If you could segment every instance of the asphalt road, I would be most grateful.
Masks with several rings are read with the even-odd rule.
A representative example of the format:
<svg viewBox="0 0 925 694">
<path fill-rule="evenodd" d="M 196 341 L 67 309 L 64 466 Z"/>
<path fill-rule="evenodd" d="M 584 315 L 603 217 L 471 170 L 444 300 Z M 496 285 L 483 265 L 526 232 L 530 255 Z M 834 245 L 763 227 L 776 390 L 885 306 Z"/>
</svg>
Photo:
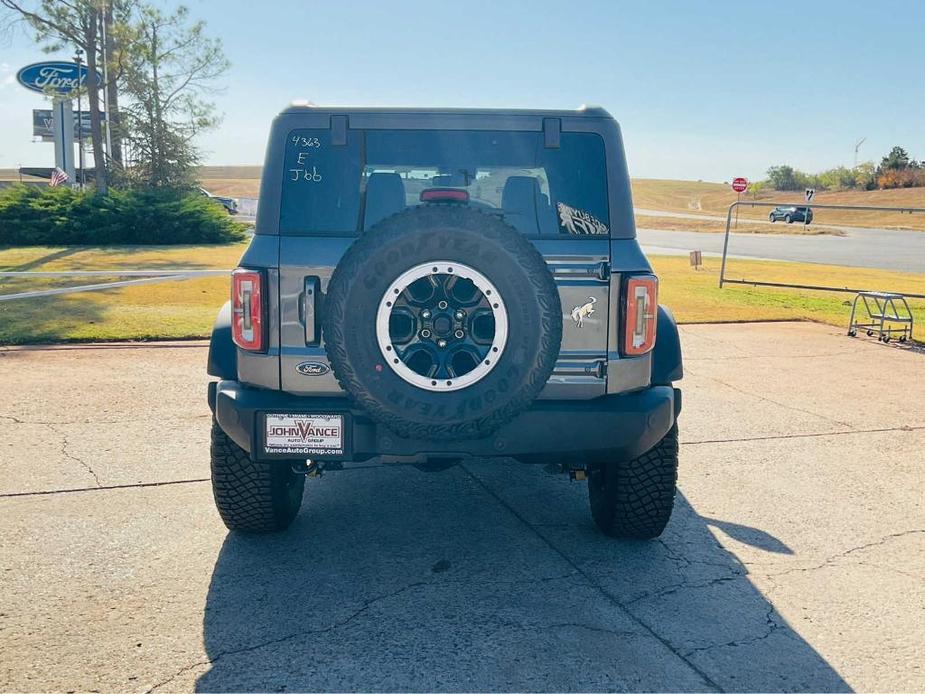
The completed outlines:
<svg viewBox="0 0 925 694">
<path fill-rule="evenodd" d="M 925 232 L 836 226 L 845 236 L 823 235 L 753 234 L 730 234 L 729 254 L 738 257 L 768 259 L 925 273 Z M 712 254 L 722 254 L 724 234 L 649 229 L 644 226 L 645 215 L 687 219 L 708 219 L 725 223 L 725 217 L 697 215 L 693 214 L 642 209 L 634 210 L 639 217 L 638 238 L 647 253 L 687 254 L 690 250 L 700 250 Z M 751 223 L 771 223 L 751 219 Z"/>
<path fill-rule="evenodd" d="M 730 234 L 729 253 L 738 257 L 780 260 L 910 272 L 925 273 L 925 232 L 852 229 L 843 237 L 828 235 Z M 722 254 L 724 234 L 661 230 L 637 228 L 638 239 L 647 253 L 687 254 L 691 250 L 700 250 L 713 254 Z"/>
<path fill-rule="evenodd" d="M 925 355 L 808 323 L 682 327 L 686 366 L 679 494 L 676 513 L 660 541 L 646 543 L 615 542 L 598 535 L 589 518 L 584 485 L 511 461 L 472 461 L 439 473 L 373 462 L 308 481 L 304 506 L 292 530 L 272 538 L 228 535 L 213 509 L 208 479 L 208 412 L 205 402 L 205 346 L 198 344 L 0 350 L 0 577 L 0 689 L 136 691 L 299 690 L 924 690 L 925 518 L 921 453 L 925 448 Z"/>
</svg>

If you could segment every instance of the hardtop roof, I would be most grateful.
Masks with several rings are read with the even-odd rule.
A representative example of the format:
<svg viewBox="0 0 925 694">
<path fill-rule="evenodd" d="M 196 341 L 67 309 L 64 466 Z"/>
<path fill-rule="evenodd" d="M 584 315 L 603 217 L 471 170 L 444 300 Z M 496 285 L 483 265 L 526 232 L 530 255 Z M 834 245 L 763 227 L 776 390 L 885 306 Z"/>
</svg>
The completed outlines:
<svg viewBox="0 0 925 694">
<path fill-rule="evenodd" d="M 534 109 L 478 108 L 420 107 L 375 107 L 327 106 L 293 103 L 281 111 L 280 115 L 289 114 L 303 114 L 307 113 L 336 115 L 367 114 L 399 115 L 403 114 L 414 115 L 490 116 L 565 117 L 569 118 L 580 117 L 613 119 L 612 115 L 601 106 L 582 106 L 577 109 Z"/>
</svg>

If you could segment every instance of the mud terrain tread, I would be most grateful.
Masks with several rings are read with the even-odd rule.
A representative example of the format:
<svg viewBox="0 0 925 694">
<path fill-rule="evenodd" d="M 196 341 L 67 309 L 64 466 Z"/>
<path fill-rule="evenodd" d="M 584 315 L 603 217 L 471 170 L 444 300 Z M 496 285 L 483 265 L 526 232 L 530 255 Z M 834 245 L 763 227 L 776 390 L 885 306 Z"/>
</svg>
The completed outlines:
<svg viewBox="0 0 925 694">
<path fill-rule="evenodd" d="M 255 533 L 263 533 L 281 530 L 289 526 L 299 510 L 304 482 L 303 476 L 292 473 L 284 467 L 270 463 L 252 461 L 247 453 L 230 439 L 213 419 L 211 434 L 211 473 L 214 501 L 224 524 L 231 530 Z M 297 495 L 287 485 L 287 475 L 293 475 L 288 481 L 298 487 Z"/>
<path fill-rule="evenodd" d="M 542 254 L 515 229 L 498 217 L 473 208 L 465 208 L 465 214 L 453 215 L 460 207 L 450 204 L 432 204 L 425 207 L 407 208 L 383 220 L 354 243 L 346 252 L 335 270 L 328 288 L 323 329 L 325 344 L 334 375 L 343 390 L 349 394 L 355 403 L 400 436 L 407 438 L 461 440 L 482 437 L 506 424 L 530 405 L 543 389 L 555 366 L 562 337 L 562 313 L 558 290 Z M 345 296 L 349 284 L 360 274 L 369 255 L 382 247 L 399 239 L 407 230 L 409 217 L 418 225 L 443 224 L 455 216 L 452 224 L 474 230 L 505 245 L 514 255 L 521 266 L 528 269 L 527 275 L 534 288 L 541 310 L 541 367 L 533 370 L 519 396 L 511 400 L 504 406 L 478 419 L 444 424 L 411 422 L 390 412 L 365 390 L 347 353 L 344 329 L 344 301 L 331 300 L 331 296 Z M 480 216 L 485 217 L 491 223 L 473 223 Z"/>
<path fill-rule="evenodd" d="M 635 459 L 627 461 L 611 461 L 594 464 L 588 477 L 589 497 L 594 520 L 603 533 L 612 537 L 639 539 L 653 539 L 661 534 L 670 518 L 676 491 L 678 464 L 678 428 L 676 424 L 654 448 Z"/>
</svg>

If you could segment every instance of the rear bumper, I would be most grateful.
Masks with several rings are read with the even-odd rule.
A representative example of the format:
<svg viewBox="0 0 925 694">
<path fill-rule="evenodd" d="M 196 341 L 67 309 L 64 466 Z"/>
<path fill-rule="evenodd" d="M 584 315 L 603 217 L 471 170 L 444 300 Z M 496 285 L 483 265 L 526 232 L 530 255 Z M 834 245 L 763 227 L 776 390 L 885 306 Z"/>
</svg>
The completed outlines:
<svg viewBox="0 0 925 694">
<path fill-rule="evenodd" d="M 681 409 L 681 391 L 670 386 L 656 386 L 629 394 L 607 396 L 585 401 L 537 401 L 527 410 L 490 436 L 480 439 L 447 442 L 401 438 L 373 421 L 345 398 L 307 397 L 243 386 L 234 380 L 209 383 L 209 403 L 222 430 L 256 460 L 279 459 L 277 455 L 264 455 L 262 442 L 265 413 L 344 414 L 346 431 L 344 455 L 329 458 L 359 461 L 381 455 L 403 457 L 512 457 L 528 462 L 546 462 L 567 457 L 572 460 L 606 451 L 608 455 L 625 459 L 634 458 L 652 448 L 672 427 Z"/>
</svg>

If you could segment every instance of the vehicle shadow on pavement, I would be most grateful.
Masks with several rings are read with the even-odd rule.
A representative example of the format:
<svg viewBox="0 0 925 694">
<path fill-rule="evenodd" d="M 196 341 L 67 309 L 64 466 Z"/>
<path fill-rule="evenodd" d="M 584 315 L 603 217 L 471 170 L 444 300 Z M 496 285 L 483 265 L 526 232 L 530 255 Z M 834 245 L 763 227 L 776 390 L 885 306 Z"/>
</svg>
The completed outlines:
<svg viewBox="0 0 925 694">
<path fill-rule="evenodd" d="M 197 681 L 197 691 L 282 690 L 525 690 L 560 691 L 643 690 L 790 690 L 845 691 L 851 688 L 812 646 L 800 637 L 749 579 L 746 567 L 711 534 L 711 525 L 734 538 L 773 553 L 793 553 L 783 542 L 757 529 L 703 517 L 679 494 L 674 517 L 662 538 L 652 542 L 619 542 L 600 536 L 589 518 L 585 486 L 543 473 L 540 468 L 506 461 L 461 466 L 433 475 L 408 467 L 376 466 L 327 474 L 320 480 L 309 480 L 302 512 L 289 532 L 256 538 L 229 533 L 217 558 L 204 612 L 204 643 L 210 667 Z"/>
</svg>

